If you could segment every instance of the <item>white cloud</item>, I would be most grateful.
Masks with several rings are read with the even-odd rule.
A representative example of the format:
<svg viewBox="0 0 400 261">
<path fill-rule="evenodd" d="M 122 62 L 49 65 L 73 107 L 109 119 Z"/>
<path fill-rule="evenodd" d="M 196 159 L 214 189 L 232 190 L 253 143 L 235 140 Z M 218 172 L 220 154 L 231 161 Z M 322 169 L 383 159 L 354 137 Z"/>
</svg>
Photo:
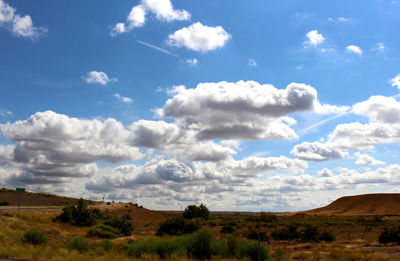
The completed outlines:
<svg viewBox="0 0 400 261">
<path fill-rule="evenodd" d="M 186 63 L 193 67 L 197 65 L 198 64 L 198 60 L 195 58 L 191 58 L 193 59 L 188 59 L 187 58 Z"/>
<path fill-rule="evenodd" d="M 396 101 L 393 97 L 377 96 L 371 96 L 367 101 L 359 102 L 353 106 L 353 111 L 354 113 L 368 116 L 371 120 L 375 122 L 379 122 L 391 124 L 395 123 L 400 124 L 400 102 Z"/>
<path fill-rule="evenodd" d="M 330 139 L 335 143 L 337 147 L 344 149 L 357 150 L 372 150 L 377 145 L 388 143 L 396 144 L 400 143 L 400 124 L 387 124 L 378 122 L 374 122 L 366 124 L 364 124 L 357 122 L 353 122 L 355 123 L 341 124 L 338 125 L 330 136 Z"/>
<path fill-rule="evenodd" d="M 231 37 L 221 26 L 211 27 L 203 25 L 199 22 L 193 24 L 188 27 L 185 27 L 169 35 L 169 39 L 167 40 L 167 44 L 174 46 L 181 47 L 185 47 L 191 50 L 205 52 L 217 49 L 223 47 Z"/>
<path fill-rule="evenodd" d="M 362 154 L 358 152 L 354 153 L 357 159 L 356 162 L 357 165 L 366 165 L 370 166 L 381 165 L 385 164 L 385 162 L 377 160 L 370 156 L 366 154 Z"/>
<path fill-rule="evenodd" d="M 313 142 L 313 143 L 308 142 L 304 142 L 295 146 L 291 152 L 297 158 L 305 160 L 318 161 L 322 161 L 340 159 L 348 157 L 348 153 L 336 148 L 334 144 L 328 143 Z"/>
<path fill-rule="evenodd" d="M 262 84 L 252 81 L 240 81 L 236 83 L 225 82 L 215 83 L 199 83 L 195 89 L 187 89 L 183 86 L 173 89 L 174 96 L 166 102 L 163 108 L 157 110 L 159 116 L 173 118 L 186 128 L 196 130 L 198 139 L 203 140 L 219 138 L 224 139 L 258 139 L 275 140 L 296 138 L 296 134 L 289 126 L 295 124 L 295 121 L 287 116 L 291 113 L 303 111 L 319 111 L 322 106 L 317 99 L 317 91 L 309 85 L 298 83 L 290 83 L 286 89 L 276 89 L 273 85 Z"/>
<path fill-rule="evenodd" d="M 83 77 L 84 80 L 89 84 L 100 84 L 104 86 L 111 82 L 116 82 L 119 80 L 116 78 L 109 78 L 106 73 L 99 71 L 90 71 L 92 72 L 88 72 L 86 77 Z"/>
<path fill-rule="evenodd" d="M 373 51 L 383 52 L 386 48 L 384 44 L 385 43 L 379 42 L 381 43 L 377 43 L 375 48 L 372 48 L 372 52 Z"/>
<path fill-rule="evenodd" d="M 307 33 L 306 36 L 308 40 L 304 43 L 306 47 L 307 46 L 317 46 L 323 43 L 325 39 L 322 34 L 318 33 L 318 30 L 312 30 Z"/>
<path fill-rule="evenodd" d="M 110 33 L 111 36 L 115 36 L 119 34 L 125 33 L 137 28 L 144 26 L 146 22 L 146 16 L 148 12 L 155 14 L 157 19 L 164 21 L 185 20 L 190 20 L 190 13 L 184 10 L 174 10 L 170 0 L 142 0 L 141 4 L 133 6 L 127 18 L 125 23 L 117 23 L 112 29 Z"/>
<path fill-rule="evenodd" d="M 219 145 L 213 142 L 200 142 L 196 140 L 196 132 L 178 128 L 180 127 L 174 123 L 169 123 L 162 121 L 153 121 L 141 120 L 133 123 L 130 127 L 132 134 L 131 145 L 157 149 L 167 154 L 168 155 L 177 157 L 183 160 L 194 160 L 217 161 L 224 160 L 236 153 L 233 149 Z"/>
<path fill-rule="evenodd" d="M 37 27 L 33 26 L 32 20 L 29 15 L 21 16 L 16 13 L 16 9 L 12 7 L 8 4 L 2 0 L 0 0 L 0 27 L 3 27 L 12 32 L 13 35 L 26 38 L 36 39 L 43 35 L 47 33 L 47 29 L 44 27 Z"/>
<path fill-rule="evenodd" d="M 358 55 L 362 55 L 363 54 L 363 50 L 358 46 L 354 45 L 349 45 L 347 46 L 346 47 L 346 51 L 350 53 L 354 53 Z"/>
<path fill-rule="evenodd" d="M 131 102 L 132 104 L 133 100 L 131 98 L 122 96 L 120 94 L 116 93 L 114 93 L 113 96 L 119 100 L 119 101 L 130 104 Z"/>
<path fill-rule="evenodd" d="M 322 170 L 318 172 L 318 175 L 321 177 L 330 177 L 334 176 L 331 170 L 330 170 L 326 168 L 322 169 Z"/>
<path fill-rule="evenodd" d="M 170 21 L 179 20 L 177 21 L 189 20 L 191 16 L 186 10 L 174 10 L 170 0 L 143 0 L 143 6 L 148 10 L 155 14 L 158 19 L 170 22 Z"/>
<path fill-rule="evenodd" d="M 396 86 L 400 91 L 400 74 L 398 74 L 398 75 L 389 81 L 389 82 L 392 86 Z"/>
<path fill-rule="evenodd" d="M 0 109 L 0 116 L 3 117 L 8 117 L 13 115 L 12 111 L 7 110 L 3 109 Z"/>
<path fill-rule="evenodd" d="M 248 66 L 255 67 L 257 66 L 257 63 L 255 59 L 249 59 L 248 62 Z"/>
<path fill-rule="evenodd" d="M 340 17 L 334 18 L 330 17 L 327 19 L 331 22 L 333 22 L 338 23 L 336 22 L 346 23 L 352 20 L 349 18 L 344 17 Z"/>
</svg>

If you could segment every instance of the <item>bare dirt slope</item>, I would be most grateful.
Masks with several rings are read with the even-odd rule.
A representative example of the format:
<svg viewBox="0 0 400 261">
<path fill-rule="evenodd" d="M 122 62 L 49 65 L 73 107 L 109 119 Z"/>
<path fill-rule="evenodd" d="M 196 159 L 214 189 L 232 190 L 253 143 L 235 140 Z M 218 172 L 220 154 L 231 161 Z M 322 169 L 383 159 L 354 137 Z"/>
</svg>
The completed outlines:
<svg viewBox="0 0 400 261">
<path fill-rule="evenodd" d="M 302 212 L 301 213 L 316 215 L 326 215 L 349 216 L 372 215 L 400 215 L 400 194 L 367 194 L 363 195 L 349 196 L 342 197 L 336 200 L 330 204 L 324 207 Z"/>
<path fill-rule="evenodd" d="M 7 204 L 11 206 L 18 206 L 19 196 L 21 201 L 21 206 L 58 206 L 72 204 L 76 204 L 79 199 L 73 198 L 65 197 L 41 193 L 26 192 L 20 195 L 15 192 L 15 190 L 11 190 L 2 188 L 0 191 L 0 203 Z M 95 204 L 95 202 L 86 200 L 84 201 L 88 204 Z"/>
</svg>

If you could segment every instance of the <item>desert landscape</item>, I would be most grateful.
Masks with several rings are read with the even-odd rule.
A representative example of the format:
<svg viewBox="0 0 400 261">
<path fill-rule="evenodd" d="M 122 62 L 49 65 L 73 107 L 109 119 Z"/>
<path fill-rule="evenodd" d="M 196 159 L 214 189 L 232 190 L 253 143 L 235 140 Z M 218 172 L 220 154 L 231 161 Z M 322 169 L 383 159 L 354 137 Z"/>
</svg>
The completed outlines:
<svg viewBox="0 0 400 261">
<path fill-rule="evenodd" d="M 302 212 L 286 213 L 273 213 L 209 212 L 205 205 L 189 206 L 182 212 L 176 211 L 158 211 L 150 210 L 136 204 L 119 202 L 108 205 L 101 202 L 86 201 L 70 198 L 62 198 L 65 207 L 57 209 L 40 209 L 58 202 L 61 198 L 54 195 L 40 195 L 36 193 L 28 193 L 23 196 L 30 206 L 35 206 L 39 209 L 9 209 L 5 206 L 0 208 L 0 257 L 7 259 L 30 260 L 192 260 L 200 259 L 229 260 L 400 260 L 400 219 L 399 204 L 400 194 L 371 194 L 342 197 L 325 207 Z M 14 205 L 18 196 L 15 192 L 4 189 L 0 193 L 0 202 L 11 201 L 10 207 Z M 36 200 L 41 196 L 48 200 Z M 88 207 L 87 203 L 93 204 Z"/>
</svg>

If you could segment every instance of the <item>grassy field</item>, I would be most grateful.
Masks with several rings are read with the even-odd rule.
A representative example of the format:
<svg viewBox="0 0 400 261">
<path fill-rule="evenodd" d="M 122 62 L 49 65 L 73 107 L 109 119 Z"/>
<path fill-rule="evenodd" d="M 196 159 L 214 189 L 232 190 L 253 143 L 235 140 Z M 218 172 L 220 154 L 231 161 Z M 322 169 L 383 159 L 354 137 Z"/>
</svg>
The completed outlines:
<svg viewBox="0 0 400 261">
<path fill-rule="evenodd" d="M 268 251 L 268 260 L 400 260 L 400 248 L 392 244 L 384 245 L 378 243 L 378 238 L 384 227 L 398 225 L 400 221 L 398 217 L 337 217 L 298 215 L 286 216 L 239 214 L 211 214 L 210 218 L 203 225 L 211 230 L 217 242 L 225 242 L 233 235 L 239 240 L 253 240 L 258 238 L 258 228 L 264 237 L 262 243 Z M 60 214 L 61 210 L 38 210 L 0 211 L 0 257 L 36 260 L 131 260 L 136 258 L 128 256 L 129 244 L 133 242 L 141 242 L 151 239 L 149 244 L 157 244 L 158 240 L 167 239 L 172 242 L 176 237 L 169 236 L 159 237 L 155 236 L 159 223 L 169 218 L 180 215 L 176 213 L 150 211 L 132 204 L 119 204 L 105 208 L 108 215 L 122 217 L 129 217 L 135 227 L 131 235 L 108 240 L 100 238 L 88 236 L 89 227 L 80 227 L 54 221 L 55 217 Z M 336 238 L 332 242 L 304 239 L 304 232 L 307 227 L 317 227 L 318 233 L 329 232 Z M 28 243 L 24 243 L 22 239 L 25 232 L 32 229 L 44 232 L 47 239 L 47 243 L 35 245 Z M 87 252 L 81 253 L 68 247 L 70 240 L 77 236 L 85 237 L 91 247 Z M 295 227 L 299 234 L 296 239 L 282 240 L 274 239 L 272 234 L 278 230 L 284 231 L 289 227 Z M 163 260 L 188 260 L 188 256 L 176 254 L 166 256 Z M 161 259 L 157 254 L 139 256 L 141 260 L 150 260 Z M 216 256 L 212 260 L 235 260 Z"/>
</svg>

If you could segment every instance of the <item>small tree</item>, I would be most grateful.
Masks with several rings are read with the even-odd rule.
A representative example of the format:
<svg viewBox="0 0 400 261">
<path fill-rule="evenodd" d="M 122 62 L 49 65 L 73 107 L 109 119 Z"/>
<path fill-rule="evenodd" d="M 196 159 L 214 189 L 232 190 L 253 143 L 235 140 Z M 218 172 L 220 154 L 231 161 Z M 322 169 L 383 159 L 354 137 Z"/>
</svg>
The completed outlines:
<svg viewBox="0 0 400 261">
<path fill-rule="evenodd" d="M 203 218 L 201 219 L 208 220 L 210 214 L 208 209 L 205 205 L 201 204 L 199 205 L 201 206 L 191 205 L 187 206 L 184 211 L 182 215 L 184 219 Z"/>
</svg>

